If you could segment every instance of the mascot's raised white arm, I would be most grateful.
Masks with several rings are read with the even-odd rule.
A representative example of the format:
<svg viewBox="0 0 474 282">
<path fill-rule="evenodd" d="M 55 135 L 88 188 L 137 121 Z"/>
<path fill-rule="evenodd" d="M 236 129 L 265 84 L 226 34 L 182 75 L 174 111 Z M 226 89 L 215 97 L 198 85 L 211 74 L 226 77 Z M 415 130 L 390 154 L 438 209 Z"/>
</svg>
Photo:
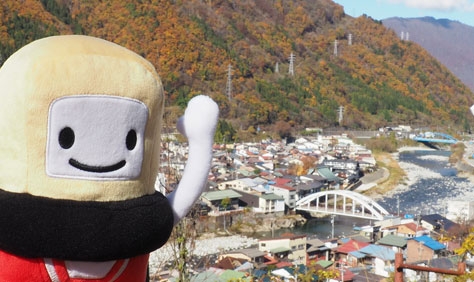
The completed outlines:
<svg viewBox="0 0 474 282">
<path fill-rule="evenodd" d="M 167 242 L 174 226 L 190 209 L 205 187 L 211 162 L 213 137 L 218 117 L 218 107 L 210 97 L 198 96 L 191 99 L 183 117 L 178 123 L 179 130 L 188 138 L 189 152 L 184 174 L 177 189 L 167 197 L 154 189 L 160 164 L 161 130 L 165 96 L 161 80 L 152 64 L 134 52 L 108 41 L 88 36 L 68 35 L 49 37 L 35 41 L 23 47 L 8 58 L 0 70 L 0 131 L 4 140 L 0 143 L 0 250 L 0 281 L 12 281 L 59 282 L 64 281 L 87 282 L 91 281 L 142 282 L 146 279 L 149 253 L 158 249 Z"/>
<path fill-rule="evenodd" d="M 174 222 L 175 224 L 183 217 L 187 214 L 190 208 L 201 194 L 205 186 L 210 168 L 212 156 L 212 149 L 214 134 L 217 122 L 218 112 L 217 104 L 213 100 L 206 96 L 197 96 L 190 101 L 183 117 L 180 118 L 177 125 L 178 130 L 188 139 L 189 147 L 188 157 L 183 176 L 179 183 L 178 188 L 169 195 L 168 198 L 174 213 Z"/>
</svg>

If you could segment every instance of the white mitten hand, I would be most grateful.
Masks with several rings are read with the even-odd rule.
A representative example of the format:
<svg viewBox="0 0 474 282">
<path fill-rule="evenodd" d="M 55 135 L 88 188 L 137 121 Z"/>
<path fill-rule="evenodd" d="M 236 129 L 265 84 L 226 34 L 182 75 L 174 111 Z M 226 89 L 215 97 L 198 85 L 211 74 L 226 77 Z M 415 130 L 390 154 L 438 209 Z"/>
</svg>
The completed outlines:
<svg viewBox="0 0 474 282">
<path fill-rule="evenodd" d="M 208 96 L 201 95 L 195 97 L 190 100 L 183 116 L 178 120 L 177 127 L 180 133 L 184 135 L 188 140 L 190 144 L 194 141 L 213 140 L 215 129 L 217 124 L 218 112 L 219 112 L 217 104 Z"/>
</svg>

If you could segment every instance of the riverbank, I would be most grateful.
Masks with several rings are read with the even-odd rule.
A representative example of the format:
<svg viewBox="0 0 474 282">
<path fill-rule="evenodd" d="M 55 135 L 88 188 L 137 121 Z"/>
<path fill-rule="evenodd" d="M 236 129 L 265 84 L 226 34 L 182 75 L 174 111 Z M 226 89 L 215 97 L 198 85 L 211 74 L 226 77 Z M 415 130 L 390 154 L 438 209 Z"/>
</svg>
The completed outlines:
<svg viewBox="0 0 474 282">
<path fill-rule="evenodd" d="M 400 148 L 394 153 L 381 153 L 375 154 L 376 161 L 380 168 L 375 172 L 364 177 L 362 188 L 355 191 L 365 194 L 375 200 L 405 191 L 409 186 L 414 184 L 420 177 L 437 177 L 439 176 L 428 169 L 403 162 L 400 162 L 399 157 L 400 153 L 411 151 L 437 151 L 434 149 L 419 145 L 421 146 L 405 146 Z M 458 169 L 460 177 L 464 177 L 474 184 L 474 160 L 472 157 L 474 153 L 474 144 L 470 144 L 466 149 L 462 155 L 462 159 L 458 160 L 453 165 Z M 437 156 L 429 156 L 434 160 L 443 161 L 447 161 L 445 157 Z"/>
<path fill-rule="evenodd" d="M 407 178 L 406 169 L 400 166 L 399 159 L 399 153 L 406 151 L 425 150 L 434 150 L 432 149 L 420 146 L 406 146 L 398 149 L 396 153 L 379 152 L 374 154 L 378 168 L 375 172 L 368 174 L 361 178 L 362 184 L 355 191 L 374 199 L 378 199 L 385 196 L 400 187 L 405 186 L 410 184 Z"/>
<path fill-rule="evenodd" d="M 204 258 L 207 260 L 202 262 L 203 265 L 214 265 L 217 254 L 239 249 L 253 247 L 259 243 L 257 239 L 241 235 L 222 236 L 218 237 L 209 233 L 207 238 L 195 239 L 189 238 L 189 242 L 187 246 L 187 257 Z M 159 277 L 159 272 L 165 269 L 173 269 L 173 267 L 167 264 L 175 260 L 179 253 L 176 245 L 171 242 L 167 242 L 164 246 L 150 254 L 149 265 L 150 275 L 153 277 Z"/>
</svg>

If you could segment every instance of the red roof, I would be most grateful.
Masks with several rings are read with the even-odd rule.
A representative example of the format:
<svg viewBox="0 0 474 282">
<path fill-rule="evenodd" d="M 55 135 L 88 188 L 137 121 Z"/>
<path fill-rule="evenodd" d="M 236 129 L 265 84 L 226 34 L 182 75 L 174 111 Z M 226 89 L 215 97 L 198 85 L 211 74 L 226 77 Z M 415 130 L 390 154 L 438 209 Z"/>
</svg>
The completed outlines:
<svg viewBox="0 0 474 282">
<path fill-rule="evenodd" d="M 337 248 L 337 252 L 347 254 L 353 251 L 359 250 L 369 245 L 369 243 L 357 241 L 352 239 L 349 240 L 349 241 L 342 245 Z"/>
<path fill-rule="evenodd" d="M 277 268 L 289 267 L 293 267 L 294 266 L 293 263 L 285 261 L 280 261 L 282 262 L 278 262 L 276 265 Z"/>
<path fill-rule="evenodd" d="M 355 275 L 355 274 L 351 272 L 351 271 L 347 269 L 343 269 L 344 277 L 343 276 L 343 281 L 352 281 Z M 341 270 L 339 269 L 338 268 L 339 275 L 338 277 L 342 278 Z"/>
<path fill-rule="evenodd" d="M 284 189 L 292 191 L 292 190 L 296 190 L 295 188 L 285 185 L 291 182 L 291 179 L 283 178 L 276 178 L 274 179 L 275 183 L 273 186 Z"/>
<path fill-rule="evenodd" d="M 272 185 L 275 187 L 291 191 L 296 190 L 295 188 L 288 186 L 284 185 L 280 185 L 276 184 L 277 185 Z"/>
<path fill-rule="evenodd" d="M 290 181 L 291 183 L 291 179 L 283 178 L 275 178 L 275 180 L 273 181 L 275 181 L 277 185 L 285 185 L 289 183 Z"/>
<path fill-rule="evenodd" d="M 270 265 L 277 264 L 278 262 L 278 260 L 277 260 L 271 256 L 267 255 L 264 255 L 265 260 L 264 264 L 266 265 Z"/>
<path fill-rule="evenodd" d="M 417 231 L 428 230 L 420 225 L 417 225 L 417 224 L 413 222 L 409 222 L 409 223 L 398 225 L 399 226 L 405 226 L 409 229 L 413 231 Z"/>
</svg>

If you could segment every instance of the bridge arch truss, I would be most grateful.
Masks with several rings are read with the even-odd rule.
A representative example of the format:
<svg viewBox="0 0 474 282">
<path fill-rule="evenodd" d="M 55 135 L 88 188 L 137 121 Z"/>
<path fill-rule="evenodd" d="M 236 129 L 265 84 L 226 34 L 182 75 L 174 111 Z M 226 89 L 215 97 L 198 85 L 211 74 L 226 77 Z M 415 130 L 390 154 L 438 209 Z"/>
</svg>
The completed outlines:
<svg viewBox="0 0 474 282">
<path fill-rule="evenodd" d="M 375 220 L 381 220 L 389 214 L 384 208 L 370 198 L 356 192 L 345 190 L 329 190 L 311 194 L 301 199 L 296 202 L 296 210 L 317 213 L 340 215 Z"/>
<path fill-rule="evenodd" d="M 428 133 L 423 133 L 412 138 L 413 140 L 424 143 L 424 142 L 433 143 L 439 143 L 454 144 L 458 142 L 458 140 L 450 135 L 444 133 L 436 132 L 426 132 Z"/>
</svg>

